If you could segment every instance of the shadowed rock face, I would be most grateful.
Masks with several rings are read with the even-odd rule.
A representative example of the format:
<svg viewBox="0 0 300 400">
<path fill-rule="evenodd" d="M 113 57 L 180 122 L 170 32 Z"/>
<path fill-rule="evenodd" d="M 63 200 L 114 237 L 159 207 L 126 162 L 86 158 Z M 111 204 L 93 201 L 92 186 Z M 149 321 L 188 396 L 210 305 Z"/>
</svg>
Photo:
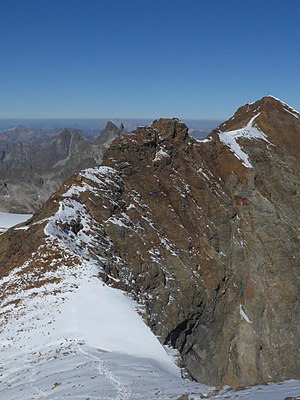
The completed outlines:
<svg viewBox="0 0 300 400">
<path fill-rule="evenodd" d="M 162 119 L 114 141 L 104 155 L 103 165 L 109 167 L 106 180 L 101 180 L 96 168 L 93 173 L 75 176 L 45 204 L 30 223 L 28 231 L 18 231 L 18 238 L 10 231 L 0 237 L 0 262 L 2 275 L 22 262 L 43 242 L 42 223 L 36 224 L 56 211 L 65 189 L 77 185 L 90 185 L 90 189 L 76 190 L 76 201 L 83 203 L 96 228 L 97 236 L 90 253 L 93 260 L 97 260 L 103 269 L 100 277 L 107 283 L 127 291 L 144 306 L 146 321 L 163 343 L 171 344 L 180 351 L 184 365 L 195 380 L 215 385 L 247 385 L 276 380 L 300 377 L 299 348 L 300 343 L 299 252 L 299 184 L 300 116 L 285 104 L 271 97 L 267 97 L 239 109 L 234 117 L 212 132 L 208 140 L 198 141 L 188 136 L 186 126 L 176 119 Z M 74 220 L 73 226 L 82 229 L 79 222 Z"/>
</svg>

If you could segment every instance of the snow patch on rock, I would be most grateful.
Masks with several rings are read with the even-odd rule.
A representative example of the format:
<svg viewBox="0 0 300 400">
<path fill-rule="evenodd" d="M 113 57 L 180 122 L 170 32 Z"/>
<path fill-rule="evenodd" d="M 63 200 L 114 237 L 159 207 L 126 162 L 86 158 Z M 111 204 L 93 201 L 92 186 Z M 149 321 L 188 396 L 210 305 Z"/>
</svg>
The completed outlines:
<svg viewBox="0 0 300 400">
<path fill-rule="evenodd" d="M 247 125 L 243 128 L 231 131 L 220 132 L 219 135 L 220 141 L 227 145 L 237 158 L 242 161 L 243 165 L 248 168 L 252 168 L 252 166 L 247 155 L 238 142 L 238 139 L 241 138 L 252 140 L 263 140 L 270 144 L 266 136 L 258 127 L 254 126 L 254 120 L 258 117 L 260 113 L 251 118 Z"/>
<path fill-rule="evenodd" d="M 160 148 L 156 153 L 155 157 L 153 161 L 153 162 L 157 162 L 163 159 L 164 158 L 169 158 L 170 156 L 166 150 L 162 148 Z"/>
<path fill-rule="evenodd" d="M 241 304 L 240 303 L 239 310 L 240 315 L 247 323 L 252 324 L 252 321 L 251 321 L 246 313 L 243 308 Z"/>
</svg>

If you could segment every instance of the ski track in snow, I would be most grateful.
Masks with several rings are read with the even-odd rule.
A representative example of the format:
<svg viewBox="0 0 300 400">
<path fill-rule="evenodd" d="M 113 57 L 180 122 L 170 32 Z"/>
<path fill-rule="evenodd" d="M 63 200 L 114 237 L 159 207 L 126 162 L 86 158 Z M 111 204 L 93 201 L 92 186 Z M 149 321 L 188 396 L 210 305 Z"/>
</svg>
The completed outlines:
<svg viewBox="0 0 300 400">
<path fill-rule="evenodd" d="M 128 385 L 127 385 L 120 379 L 116 376 L 113 373 L 110 369 L 106 367 L 104 361 L 99 357 L 95 355 L 91 354 L 81 348 L 77 341 L 76 345 L 78 353 L 85 359 L 93 363 L 97 364 L 96 368 L 99 375 L 105 376 L 107 380 L 111 385 L 113 389 L 117 394 L 114 400 L 130 400 L 131 391 Z M 76 319 L 76 311 L 72 303 L 72 312 Z M 94 395 L 93 399 L 101 399 L 101 397 L 95 397 Z M 72 336 L 76 337 L 76 333 L 74 331 Z"/>
<path fill-rule="evenodd" d="M 117 393 L 115 400 L 129 400 L 131 395 L 131 391 L 128 385 L 127 385 L 118 378 L 112 373 L 112 371 L 105 367 L 105 365 L 103 361 L 98 357 L 90 354 L 86 352 L 79 348 L 78 349 L 80 354 L 85 358 L 91 361 L 95 361 L 97 364 L 97 370 L 99 373 L 99 375 L 104 375 L 111 384 Z M 100 397 L 96 397 L 99 398 L 100 400 Z"/>
</svg>

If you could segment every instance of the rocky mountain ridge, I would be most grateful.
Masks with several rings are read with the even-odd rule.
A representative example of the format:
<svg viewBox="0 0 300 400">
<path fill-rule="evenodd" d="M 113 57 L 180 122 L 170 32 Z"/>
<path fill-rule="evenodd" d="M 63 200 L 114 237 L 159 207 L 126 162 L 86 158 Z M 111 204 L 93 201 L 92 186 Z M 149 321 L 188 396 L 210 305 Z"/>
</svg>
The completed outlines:
<svg viewBox="0 0 300 400">
<path fill-rule="evenodd" d="M 75 280 L 64 288 L 65 293 L 77 292 L 76 276 L 81 269 L 88 270 L 92 264 L 103 281 L 110 286 L 127 292 L 143 307 L 145 320 L 161 342 L 179 349 L 185 368 L 194 379 L 207 384 L 241 386 L 300 377 L 298 348 L 300 343 L 299 320 L 299 172 L 300 115 L 277 99 L 267 97 L 239 109 L 233 118 L 222 124 L 205 140 L 199 141 L 189 136 L 187 127 L 177 119 L 162 119 L 114 141 L 105 153 L 102 166 L 84 171 L 70 178 L 43 206 L 27 224 L 0 236 L 0 256 L 5 322 L 9 333 L 9 321 L 26 313 L 26 300 L 20 298 L 17 293 L 43 293 L 44 298 L 62 292 L 60 284 L 64 271 L 74 270 Z M 11 279 L 13 273 L 17 280 Z"/>
<path fill-rule="evenodd" d="M 154 299 L 164 295 L 164 301 L 150 301 L 150 325 L 155 332 L 180 350 L 193 377 L 201 382 L 236 384 L 247 384 L 291 376 L 299 369 L 298 353 L 286 351 L 282 343 L 282 321 L 285 321 L 286 343 L 293 343 L 297 347 L 298 327 L 293 325 L 297 308 L 299 253 L 298 247 L 299 215 L 296 210 L 299 206 L 299 115 L 275 98 L 267 97 L 238 111 L 233 120 L 219 127 L 206 141 L 196 143 L 187 137 L 185 128 L 177 121 L 157 121 L 149 128 L 136 132 L 135 141 L 128 137 L 122 142 L 114 141 L 103 162 L 126 175 L 126 182 L 140 192 L 152 215 L 152 224 L 168 234 L 169 252 L 180 249 L 179 262 L 173 257 L 166 256 L 164 247 L 156 243 L 149 251 L 157 254 L 156 260 L 168 258 L 162 262 L 172 265 L 174 288 L 167 290 L 165 284 L 160 295 L 159 288 L 165 278 L 157 279 L 158 271 L 146 272 L 155 288 Z M 118 243 L 120 254 L 129 253 L 123 243 Z M 133 274 L 135 279 L 144 269 L 139 265 Z M 134 263 L 130 258 L 127 262 L 132 273 Z M 175 305 L 169 304 L 168 297 L 176 298 Z M 236 130 L 244 126 L 248 127 L 237 135 Z M 228 140 L 222 140 L 225 132 Z"/>
<path fill-rule="evenodd" d="M 52 135 L 48 134 L 48 133 L 38 129 L 28 128 L 22 125 L 18 125 L 13 128 L 6 129 L 0 132 L 0 144 L 8 144 L 24 142 L 29 143 L 34 143 L 43 142 L 50 139 Z"/>
</svg>

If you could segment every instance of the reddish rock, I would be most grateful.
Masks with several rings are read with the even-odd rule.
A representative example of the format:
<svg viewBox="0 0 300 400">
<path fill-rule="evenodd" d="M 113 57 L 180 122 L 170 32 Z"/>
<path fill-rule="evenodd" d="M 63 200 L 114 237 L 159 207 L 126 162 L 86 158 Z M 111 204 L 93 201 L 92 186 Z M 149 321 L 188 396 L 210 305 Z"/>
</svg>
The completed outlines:
<svg viewBox="0 0 300 400">
<path fill-rule="evenodd" d="M 0 262 L 2 275 L 25 260 L 43 239 L 42 225 L 35 223 L 55 212 L 68 187 L 87 183 L 95 189 L 80 192 L 76 198 L 84 204 L 97 229 L 97 240 L 90 257 L 100 256 L 105 273 L 102 278 L 108 283 L 126 290 L 146 308 L 145 320 L 162 342 L 176 347 L 181 353 L 184 365 L 195 380 L 215 385 L 246 385 L 300 377 L 300 366 L 298 349 L 300 345 L 299 260 L 299 210 L 300 206 L 299 187 L 300 117 L 290 108 L 274 98 L 266 97 L 257 102 L 240 108 L 234 117 L 212 132 L 208 140 L 198 141 L 188 136 L 186 126 L 177 119 L 158 120 L 148 127 L 140 127 L 134 132 L 114 141 L 105 154 L 103 164 L 117 171 L 106 183 L 104 189 L 82 176 L 72 177 L 43 207 L 35 216 L 21 243 L 10 231 L 0 237 Z M 247 167 L 220 139 L 221 132 L 243 128 L 256 116 L 253 124 L 265 134 L 265 139 L 241 137 L 235 140 L 248 158 L 251 167 Z M 80 223 L 76 220 L 70 229 L 80 230 Z"/>
</svg>

